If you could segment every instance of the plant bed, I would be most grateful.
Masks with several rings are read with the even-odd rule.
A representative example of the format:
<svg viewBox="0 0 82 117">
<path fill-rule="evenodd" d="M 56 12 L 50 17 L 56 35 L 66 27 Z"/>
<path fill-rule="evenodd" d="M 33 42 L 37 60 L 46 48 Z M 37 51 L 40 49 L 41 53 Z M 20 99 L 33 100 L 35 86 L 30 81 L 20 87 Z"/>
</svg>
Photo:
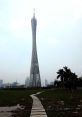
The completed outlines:
<svg viewBox="0 0 82 117">
<path fill-rule="evenodd" d="M 42 103 L 45 109 L 48 116 L 49 117 L 70 117 L 68 116 L 73 117 L 81 117 L 82 115 L 82 100 L 81 102 L 82 98 L 82 90 L 76 90 L 72 91 L 72 92 L 66 89 L 54 89 L 52 90 L 47 90 L 39 95 L 38 96 Z"/>
</svg>

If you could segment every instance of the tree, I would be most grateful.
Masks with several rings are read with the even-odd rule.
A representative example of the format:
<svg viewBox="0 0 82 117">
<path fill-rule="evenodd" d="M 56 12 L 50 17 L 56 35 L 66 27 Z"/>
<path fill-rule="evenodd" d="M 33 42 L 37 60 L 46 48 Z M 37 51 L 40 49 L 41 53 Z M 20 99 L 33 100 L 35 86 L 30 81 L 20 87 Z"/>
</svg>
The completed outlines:
<svg viewBox="0 0 82 117">
<path fill-rule="evenodd" d="M 64 81 L 68 81 L 70 77 L 71 73 L 71 70 L 67 68 L 69 67 L 66 66 L 62 68 L 64 69 Z"/>
<path fill-rule="evenodd" d="M 57 74 L 57 79 L 59 79 L 60 77 L 61 85 L 67 87 L 65 88 L 75 89 L 76 88 L 77 76 L 75 73 L 71 72 L 71 70 L 66 66 L 64 67 L 62 68 L 64 69 L 59 69 L 57 73 L 58 75 Z"/>
<path fill-rule="evenodd" d="M 77 83 L 77 87 L 82 87 L 82 76 L 78 78 Z"/>
<path fill-rule="evenodd" d="M 64 80 L 64 73 L 63 69 L 59 69 L 57 73 L 58 74 L 57 79 L 61 78 L 60 79 L 62 83 Z"/>
</svg>

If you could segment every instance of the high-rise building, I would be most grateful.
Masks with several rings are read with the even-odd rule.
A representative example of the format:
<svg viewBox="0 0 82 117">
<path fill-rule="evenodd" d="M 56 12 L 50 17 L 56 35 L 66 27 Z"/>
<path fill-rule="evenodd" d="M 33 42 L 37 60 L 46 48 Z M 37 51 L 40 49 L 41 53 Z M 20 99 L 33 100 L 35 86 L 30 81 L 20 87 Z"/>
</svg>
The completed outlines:
<svg viewBox="0 0 82 117">
<path fill-rule="evenodd" d="M 25 87 L 27 87 L 25 88 L 30 87 L 30 83 L 29 85 L 30 80 L 28 76 L 25 81 Z"/>
<path fill-rule="evenodd" d="M 41 83 L 40 74 L 38 60 L 37 52 L 36 39 L 36 31 L 37 21 L 35 17 L 35 13 L 34 12 L 33 17 L 31 20 L 32 32 L 32 56 L 31 63 L 30 76 L 30 87 L 41 87 Z"/>
<path fill-rule="evenodd" d="M 48 82 L 46 78 L 45 80 L 45 87 L 49 86 L 48 85 Z"/>
<path fill-rule="evenodd" d="M 3 80 L 0 80 L 0 88 L 3 87 Z"/>
</svg>

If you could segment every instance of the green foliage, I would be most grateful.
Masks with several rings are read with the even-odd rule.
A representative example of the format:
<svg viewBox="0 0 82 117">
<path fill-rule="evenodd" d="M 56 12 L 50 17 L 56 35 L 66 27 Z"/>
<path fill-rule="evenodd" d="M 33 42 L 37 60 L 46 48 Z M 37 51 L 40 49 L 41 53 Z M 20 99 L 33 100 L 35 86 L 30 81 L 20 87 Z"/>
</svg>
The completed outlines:
<svg viewBox="0 0 82 117">
<path fill-rule="evenodd" d="M 71 72 L 71 71 L 68 67 L 64 66 L 66 67 L 63 67 L 63 69 L 59 69 L 57 73 L 58 74 L 57 79 L 61 78 L 60 79 L 61 83 L 61 87 L 65 87 L 71 89 L 76 89 L 77 75 L 75 73 Z"/>
</svg>

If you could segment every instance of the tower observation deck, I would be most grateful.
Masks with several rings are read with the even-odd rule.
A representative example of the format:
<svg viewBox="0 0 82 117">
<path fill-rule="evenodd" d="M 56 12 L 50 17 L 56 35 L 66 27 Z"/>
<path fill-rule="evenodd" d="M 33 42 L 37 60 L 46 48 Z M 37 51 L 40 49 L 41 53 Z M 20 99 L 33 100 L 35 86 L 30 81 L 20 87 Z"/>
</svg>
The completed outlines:
<svg viewBox="0 0 82 117">
<path fill-rule="evenodd" d="M 33 17 L 31 20 L 32 32 L 32 54 L 31 63 L 30 76 L 30 87 L 41 87 L 41 83 L 40 74 L 38 60 L 37 52 L 36 39 L 36 31 L 37 21 L 35 17 L 35 13 L 34 12 Z"/>
</svg>

